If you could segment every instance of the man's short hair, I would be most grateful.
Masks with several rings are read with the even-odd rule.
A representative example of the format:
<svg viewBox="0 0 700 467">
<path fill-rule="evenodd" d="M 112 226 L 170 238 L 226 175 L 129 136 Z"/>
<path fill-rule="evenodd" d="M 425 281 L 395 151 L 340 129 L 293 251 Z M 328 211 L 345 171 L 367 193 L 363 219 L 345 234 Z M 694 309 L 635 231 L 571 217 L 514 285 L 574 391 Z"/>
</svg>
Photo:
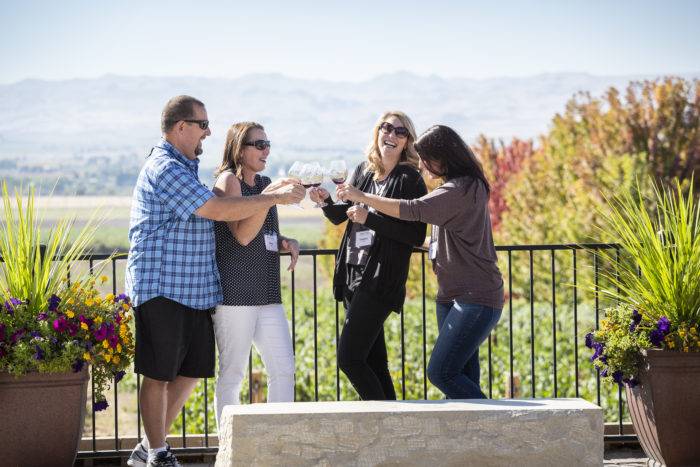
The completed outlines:
<svg viewBox="0 0 700 467">
<path fill-rule="evenodd" d="M 164 134 L 170 131 L 178 121 L 194 118 L 195 109 L 195 105 L 204 107 L 204 104 L 199 100 L 193 97 L 185 95 L 181 95 L 172 98 L 167 102 L 162 112 L 161 121 L 161 129 Z"/>
</svg>

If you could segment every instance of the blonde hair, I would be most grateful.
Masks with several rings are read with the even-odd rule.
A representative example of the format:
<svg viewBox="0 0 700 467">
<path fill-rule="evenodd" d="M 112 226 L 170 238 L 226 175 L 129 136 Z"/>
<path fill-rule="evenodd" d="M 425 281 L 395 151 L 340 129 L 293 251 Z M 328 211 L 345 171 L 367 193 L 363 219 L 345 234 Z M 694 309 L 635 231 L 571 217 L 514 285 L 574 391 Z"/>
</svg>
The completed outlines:
<svg viewBox="0 0 700 467">
<path fill-rule="evenodd" d="M 374 127 L 370 141 L 366 152 L 368 163 L 366 171 L 373 171 L 375 180 L 383 175 L 386 170 L 382 162 L 378 142 L 380 129 L 380 125 L 389 117 L 393 116 L 400 120 L 402 124 L 409 132 L 404 149 L 403 149 L 399 160 L 399 164 L 405 164 L 417 169 L 419 165 L 419 157 L 414 145 L 417 138 L 415 128 L 411 119 L 403 112 L 395 110 L 383 113 L 377 121 Z"/>
<path fill-rule="evenodd" d="M 243 155 L 244 145 L 247 141 L 250 131 L 254 129 L 258 129 L 265 132 L 264 128 L 261 124 L 254 122 L 239 122 L 234 124 L 228 129 L 225 142 L 221 165 L 214 171 L 214 176 L 217 177 L 224 171 L 232 171 L 237 177 L 241 177 Z"/>
</svg>

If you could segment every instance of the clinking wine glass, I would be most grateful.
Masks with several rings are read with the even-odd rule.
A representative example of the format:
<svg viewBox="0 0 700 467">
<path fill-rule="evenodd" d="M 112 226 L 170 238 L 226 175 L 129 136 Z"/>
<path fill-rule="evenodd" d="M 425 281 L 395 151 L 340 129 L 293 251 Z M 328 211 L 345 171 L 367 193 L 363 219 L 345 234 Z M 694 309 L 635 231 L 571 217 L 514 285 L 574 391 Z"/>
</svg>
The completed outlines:
<svg viewBox="0 0 700 467">
<path fill-rule="evenodd" d="M 302 180 L 302 177 L 305 166 L 305 164 L 299 161 L 295 161 L 290 167 L 287 172 L 287 175 L 292 178 L 296 178 L 297 179 Z M 299 209 L 304 209 L 299 203 L 294 203 L 289 205 Z"/>
<path fill-rule="evenodd" d="M 347 180 L 348 170 L 346 164 L 344 160 L 332 160 L 329 165 L 328 174 L 331 179 L 336 186 L 343 184 Z M 339 205 L 346 204 L 341 201 L 337 200 L 334 204 Z"/>
<path fill-rule="evenodd" d="M 320 164 L 316 162 L 311 162 L 313 163 L 308 163 L 303 171 L 302 179 L 302 183 L 305 188 L 318 187 L 322 184 L 324 175 L 324 171 Z M 326 204 L 322 202 L 317 202 L 313 207 L 320 208 L 326 206 Z"/>
</svg>

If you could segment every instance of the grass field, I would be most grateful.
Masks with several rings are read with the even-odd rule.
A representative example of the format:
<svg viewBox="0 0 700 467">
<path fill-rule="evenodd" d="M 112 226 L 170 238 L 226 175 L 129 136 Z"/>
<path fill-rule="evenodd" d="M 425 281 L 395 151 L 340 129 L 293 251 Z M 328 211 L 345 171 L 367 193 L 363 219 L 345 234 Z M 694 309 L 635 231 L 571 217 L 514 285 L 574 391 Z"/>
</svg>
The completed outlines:
<svg viewBox="0 0 700 467">
<path fill-rule="evenodd" d="M 88 220 L 94 216 L 102 220 L 95 242 L 94 253 L 107 253 L 116 250 L 128 250 L 128 234 L 131 197 L 71 197 L 55 196 L 48 198 L 36 198 L 36 205 L 43 221 L 43 228 L 47 229 L 57 221 L 67 216 L 74 217 L 76 230 L 82 227 Z M 278 206 L 281 233 L 286 236 L 298 239 L 303 248 L 316 248 L 323 231 L 323 216 L 321 210 L 313 207 L 313 203 L 307 198 L 302 203 L 304 209 L 299 209 L 287 206 Z"/>
</svg>

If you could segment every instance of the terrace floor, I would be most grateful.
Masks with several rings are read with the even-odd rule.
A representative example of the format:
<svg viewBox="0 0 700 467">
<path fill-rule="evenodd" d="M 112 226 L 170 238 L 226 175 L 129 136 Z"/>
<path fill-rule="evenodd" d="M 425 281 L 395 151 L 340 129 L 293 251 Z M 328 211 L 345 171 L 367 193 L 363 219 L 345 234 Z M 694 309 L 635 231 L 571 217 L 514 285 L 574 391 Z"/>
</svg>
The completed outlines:
<svg viewBox="0 0 700 467">
<path fill-rule="evenodd" d="M 647 458 L 641 449 L 637 448 L 623 447 L 616 447 L 606 448 L 604 455 L 604 465 L 618 467 L 643 467 L 647 466 Z M 214 467 L 215 461 L 215 457 L 210 455 L 204 455 L 186 456 L 182 455 L 177 458 L 182 464 L 191 467 Z M 126 458 L 121 460 L 109 459 L 81 459 L 76 462 L 75 466 L 95 466 L 114 467 L 126 465 Z"/>
</svg>

